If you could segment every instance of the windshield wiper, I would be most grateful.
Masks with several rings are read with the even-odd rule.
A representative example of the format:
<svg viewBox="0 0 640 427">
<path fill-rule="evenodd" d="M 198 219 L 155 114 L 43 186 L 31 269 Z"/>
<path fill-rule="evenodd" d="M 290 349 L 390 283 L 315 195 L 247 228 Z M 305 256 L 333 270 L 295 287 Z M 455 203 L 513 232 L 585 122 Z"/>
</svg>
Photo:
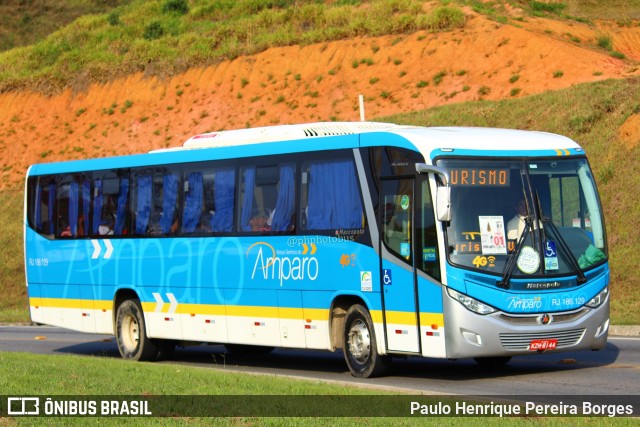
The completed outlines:
<svg viewBox="0 0 640 427">
<path fill-rule="evenodd" d="M 497 283 L 497 286 L 504 289 L 510 289 L 510 281 L 513 274 L 514 269 L 516 265 L 517 259 L 524 245 L 525 240 L 533 226 L 532 216 L 528 215 L 523 218 L 525 225 L 523 231 L 518 240 L 514 251 L 509 254 L 503 275 L 501 281 Z"/>
<path fill-rule="evenodd" d="M 548 230 L 552 236 L 559 244 L 566 255 L 569 263 L 571 267 L 577 276 L 577 283 L 580 284 L 585 283 L 587 280 L 577 260 L 571 251 L 565 240 L 550 217 L 544 216 L 538 193 L 536 190 L 536 203 L 537 203 L 541 219 L 545 232 Z"/>
</svg>

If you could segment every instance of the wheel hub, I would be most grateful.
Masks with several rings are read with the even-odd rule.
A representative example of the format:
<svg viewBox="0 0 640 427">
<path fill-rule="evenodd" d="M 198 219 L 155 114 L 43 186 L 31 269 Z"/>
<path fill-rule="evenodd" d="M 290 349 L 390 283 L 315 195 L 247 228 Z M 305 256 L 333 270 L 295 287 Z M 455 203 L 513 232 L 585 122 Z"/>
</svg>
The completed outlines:
<svg viewBox="0 0 640 427">
<path fill-rule="evenodd" d="M 134 316 L 128 316 L 124 317 L 122 324 L 122 333 L 123 343 L 125 347 L 129 351 L 133 351 L 137 348 L 139 340 L 139 326 L 137 321 Z"/>
<path fill-rule="evenodd" d="M 363 364 L 368 360 L 371 348 L 371 344 L 369 331 L 366 325 L 362 320 L 357 320 L 351 327 L 349 331 L 349 338 L 348 343 L 350 352 L 359 363 Z"/>
</svg>

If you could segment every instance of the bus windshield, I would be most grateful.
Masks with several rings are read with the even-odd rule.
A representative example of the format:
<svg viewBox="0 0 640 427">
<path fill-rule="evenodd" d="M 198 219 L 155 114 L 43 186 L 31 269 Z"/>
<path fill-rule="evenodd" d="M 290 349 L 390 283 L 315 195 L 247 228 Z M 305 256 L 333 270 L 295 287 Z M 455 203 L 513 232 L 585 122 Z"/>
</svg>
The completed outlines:
<svg viewBox="0 0 640 427">
<path fill-rule="evenodd" d="M 606 261 L 607 251 L 602 211 L 589 165 L 584 158 L 545 160 L 532 159 L 504 160 L 445 159 L 437 164 L 449 170 L 452 198 L 453 216 L 446 229 L 448 257 L 452 264 L 497 275 L 517 277 L 548 276 L 573 274 L 581 276 L 583 271 Z"/>
</svg>

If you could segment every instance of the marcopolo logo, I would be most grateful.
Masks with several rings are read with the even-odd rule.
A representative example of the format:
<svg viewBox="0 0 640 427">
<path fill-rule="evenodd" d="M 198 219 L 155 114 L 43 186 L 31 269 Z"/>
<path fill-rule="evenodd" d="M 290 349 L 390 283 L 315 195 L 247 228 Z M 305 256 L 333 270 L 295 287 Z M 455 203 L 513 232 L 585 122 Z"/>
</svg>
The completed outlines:
<svg viewBox="0 0 640 427">
<path fill-rule="evenodd" d="M 313 281 L 317 279 L 319 272 L 319 264 L 317 258 L 313 255 L 315 251 L 309 252 L 295 251 L 297 250 L 278 251 L 271 245 L 265 242 L 256 242 L 247 249 L 246 254 L 247 258 L 255 257 L 251 278 L 260 277 L 265 280 L 278 280 L 281 287 L 285 281 L 294 280 L 294 281 L 309 280 Z"/>
</svg>

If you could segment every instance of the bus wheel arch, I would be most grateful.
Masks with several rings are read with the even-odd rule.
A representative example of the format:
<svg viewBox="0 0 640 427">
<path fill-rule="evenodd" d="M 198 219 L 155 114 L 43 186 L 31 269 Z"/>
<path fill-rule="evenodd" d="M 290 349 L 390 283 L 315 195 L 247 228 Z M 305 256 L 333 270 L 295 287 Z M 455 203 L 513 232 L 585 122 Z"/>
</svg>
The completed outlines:
<svg viewBox="0 0 640 427">
<path fill-rule="evenodd" d="M 332 332 L 332 345 L 342 348 L 345 360 L 353 376 L 363 378 L 376 377 L 384 374 L 390 366 L 391 357 L 387 355 L 379 355 L 373 320 L 367 307 L 361 299 L 354 297 L 347 297 L 334 301 L 332 308 L 331 328 Z"/>
<path fill-rule="evenodd" d="M 175 341 L 165 340 L 158 340 L 149 338 L 146 327 L 146 323 L 142 306 L 137 294 L 133 291 L 129 289 L 118 291 L 114 300 L 114 333 L 119 352 L 123 358 L 138 361 L 150 361 L 167 358 L 172 354 L 176 344 Z"/>
<path fill-rule="evenodd" d="M 330 331 L 331 347 L 332 351 L 343 348 L 343 339 L 345 319 L 347 313 L 351 306 L 358 304 L 366 307 L 365 303 L 361 298 L 350 295 L 340 295 L 332 303 L 330 313 Z"/>
</svg>

